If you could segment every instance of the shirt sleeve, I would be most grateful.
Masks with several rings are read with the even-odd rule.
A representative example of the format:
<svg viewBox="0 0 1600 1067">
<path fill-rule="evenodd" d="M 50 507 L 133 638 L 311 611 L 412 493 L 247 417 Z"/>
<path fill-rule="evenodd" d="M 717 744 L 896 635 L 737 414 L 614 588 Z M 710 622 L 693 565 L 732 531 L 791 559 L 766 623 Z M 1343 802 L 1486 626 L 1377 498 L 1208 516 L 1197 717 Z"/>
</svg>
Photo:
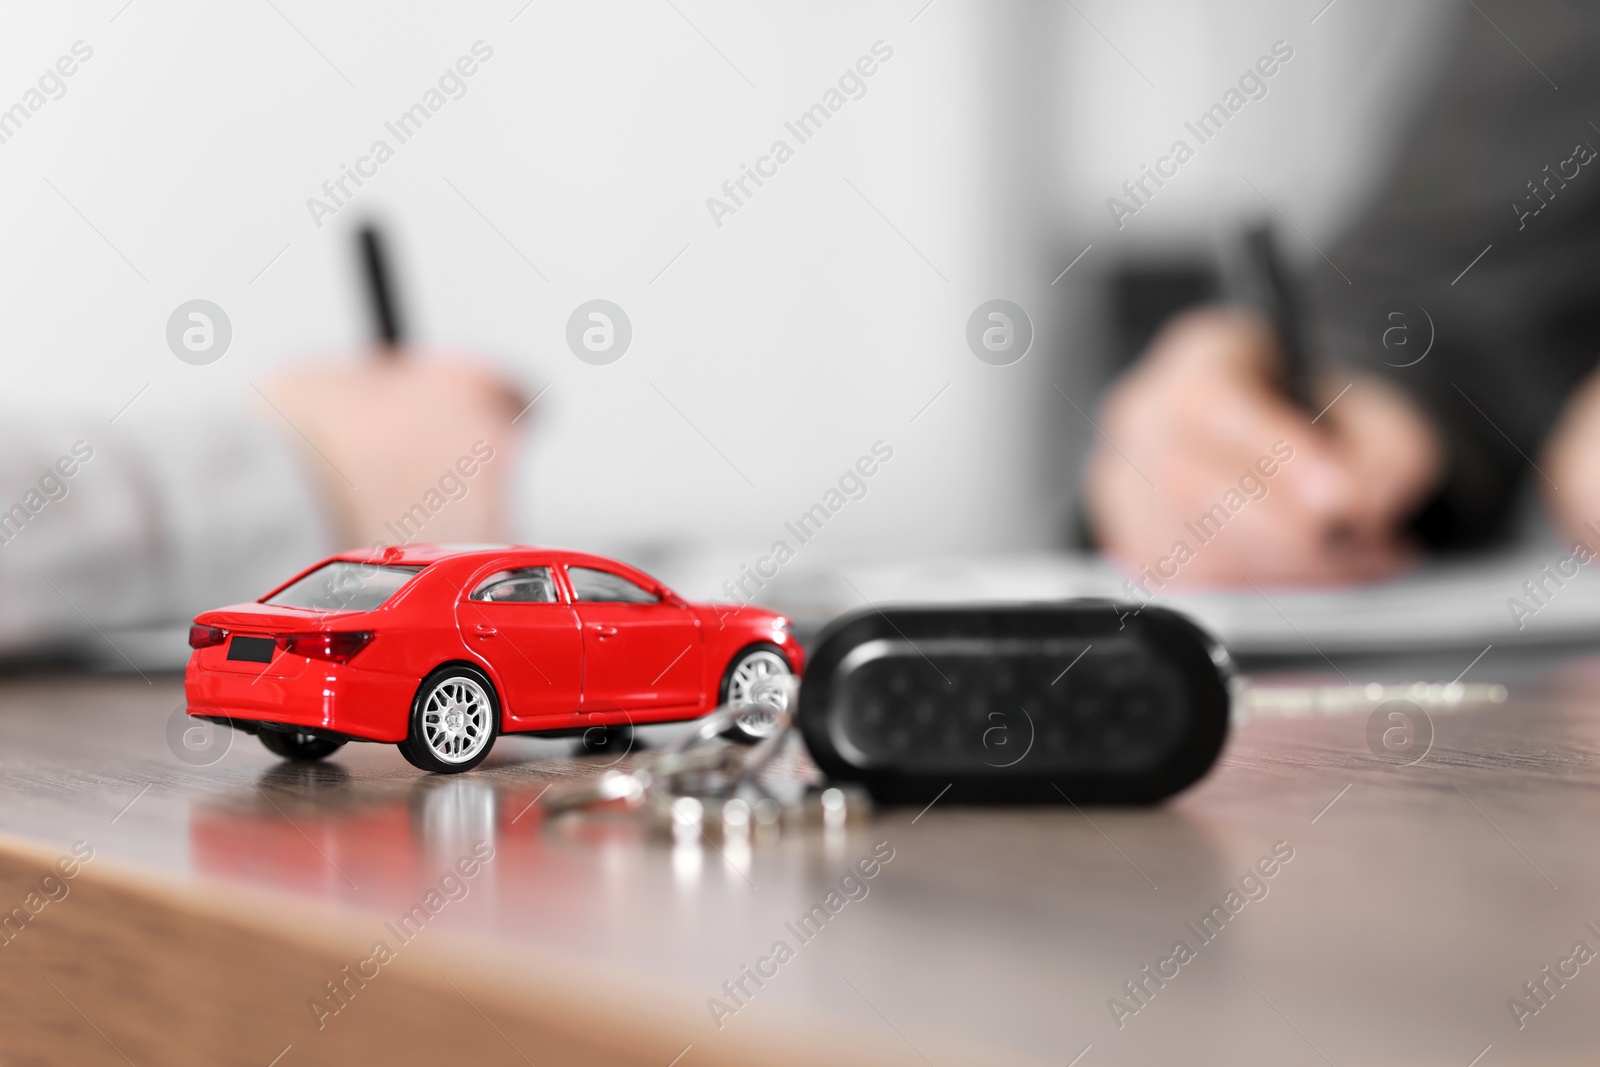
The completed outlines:
<svg viewBox="0 0 1600 1067">
<path fill-rule="evenodd" d="M 1378 372 L 1407 390 L 1436 422 L 1447 445 L 1448 470 L 1441 488 L 1417 519 L 1418 531 L 1434 545 L 1463 545 L 1492 539 L 1505 532 L 1513 494 L 1527 479 L 1543 477 L 1534 465 L 1570 391 L 1594 368 L 1600 348 L 1600 162 L 1595 162 L 1600 130 L 1590 124 L 1584 107 L 1600 93 L 1600 16 L 1591 5 L 1570 2 L 1496 10 L 1496 24 L 1472 7 L 1460 9 L 1448 46 L 1450 58 L 1357 223 L 1333 246 L 1315 276 L 1322 349 L 1337 360 Z M 1384 348 L 1384 326 L 1401 323 L 1409 347 Z M 1423 313 L 1385 319 L 1397 301 L 1406 301 Z"/>
<path fill-rule="evenodd" d="M 255 599 L 330 550 L 329 524 L 314 484 L 289 443 L 265 427 L 241 416 L 169 419 L 137 428 L 90 420 L 0 421 L 0 657 L 54 649 L 104 658 L 110 634 L 124 630 L 182 625 L 206 608 Z"/>
</svg>

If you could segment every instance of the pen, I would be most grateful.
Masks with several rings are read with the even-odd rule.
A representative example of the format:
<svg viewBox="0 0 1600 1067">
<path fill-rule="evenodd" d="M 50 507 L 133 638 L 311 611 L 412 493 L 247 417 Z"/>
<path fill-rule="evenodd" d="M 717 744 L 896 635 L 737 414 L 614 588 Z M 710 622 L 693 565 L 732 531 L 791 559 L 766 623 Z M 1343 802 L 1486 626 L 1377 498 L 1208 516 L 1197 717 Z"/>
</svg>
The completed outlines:
<svg viewBox="0 0 1600 1067">
<path fill-rule="evenodd" d="M 381 235 L 375 225 L 368 224 L 361 227 L 358 234 L 362 265 L 362 270 L 375 339 L 381 356 L 388 358 L 398 358 L 403 337 L 403 332 L 393 291 L 386 253 Z"/>
<path fill-rule="evenodd" d="M 1317 411 L 1312 395 L 1313 375 L 1299 296 L 1278 248 L 1274 231 L 1269 221 L 1261 221 L 1246 229 L 1244 242 L 1247 267 L 1258 306 L 1268 318 L 1278 339 L 1283 360 L 1283 388 L 1285 396 L 1309 416 Z M 1353 529 L 1343 522 L 1335 522 L 1325 530 L 1325 545 L 1330 548 L 1342 548 L 1350 545 L 1354 538 Z"/>
<path fill-rule="evenodd" d="M 1312 396 L 1312 371 L 1299 297 L 1282 257 L 1270 222 L 1262 221 L 1251 226 L 1245 231 L 1244 244 L 1246 262 L 1256 301 L 1271 323 L 1280 345 L 1284 369 L 1284 389 L 1286 396 L 1308 413 L 1315 411 Z"/>
</svg>

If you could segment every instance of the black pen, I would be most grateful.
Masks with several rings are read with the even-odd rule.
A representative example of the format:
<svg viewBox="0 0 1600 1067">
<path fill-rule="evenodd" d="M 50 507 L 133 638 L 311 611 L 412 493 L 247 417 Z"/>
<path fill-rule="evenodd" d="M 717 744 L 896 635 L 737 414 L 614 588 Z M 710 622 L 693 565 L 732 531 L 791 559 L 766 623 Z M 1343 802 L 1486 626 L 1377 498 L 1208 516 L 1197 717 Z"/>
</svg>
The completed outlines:
<svg viewBox="0 0 1600 1067">
<path fill-rule="evenodd" d="M 1244 250 L 1255 302 L 1271 323 L 1280 346 L 1284 370 L 1283 387 L 1286 396 L 1308 413 L 1314 413 L 1312 369 L 1299 295 L 1280 252 L 1271 223 L 1263 221 L 1248 227 L 1244 237 Z"/>
<path fill-rule="evenodd" d="M 1270 220 L 1249 226 L 1244 239 L 1246 260 L 1256 303 L 1269 320 L 1279 343 L 1283 364 L 1282 388 L 1285 396 L 1315 421 L 1319 416 L 1313 396 L 1314 376 L 1299 295 L 1279 250 Z M 1342 548 L 1353 544 L 1353 530 L 1343 522 L 1336 522 L 1325 531 L 1325 545 L 1330 548 Z"/>
<path fill-rule="evenodd" d="M 362 270 L 375 339 L 380 354 L 387 358 L 398 358 L 403 340 L 403 332 L 382 237 L 375 225 L 368 224 L 361 227 L 358 234 L 361 254 Z"/>
</svg>

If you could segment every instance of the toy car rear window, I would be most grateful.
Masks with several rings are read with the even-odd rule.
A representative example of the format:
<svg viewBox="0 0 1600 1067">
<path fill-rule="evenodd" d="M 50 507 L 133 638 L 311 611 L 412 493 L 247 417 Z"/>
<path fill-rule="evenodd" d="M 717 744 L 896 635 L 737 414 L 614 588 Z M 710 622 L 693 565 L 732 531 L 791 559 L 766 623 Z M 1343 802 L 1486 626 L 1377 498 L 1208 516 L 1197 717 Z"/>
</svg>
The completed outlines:
<svg viewBox="0 0 1600 1067">
<path fill-rule="evenodd" d="M 264 604 L 324 611 L 369 611 L 381 606 L 423 568 L 419 566 L 382 565 L 347 561 L 333 561 L 304 576 L 265 600 Z"/>
</svg>

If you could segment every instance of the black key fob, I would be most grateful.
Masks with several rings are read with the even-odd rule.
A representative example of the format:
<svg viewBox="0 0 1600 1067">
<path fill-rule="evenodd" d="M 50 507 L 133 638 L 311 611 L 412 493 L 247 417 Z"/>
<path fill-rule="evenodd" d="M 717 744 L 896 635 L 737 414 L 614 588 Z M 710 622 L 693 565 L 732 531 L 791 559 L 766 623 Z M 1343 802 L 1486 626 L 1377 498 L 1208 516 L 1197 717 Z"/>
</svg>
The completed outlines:
<svg viewBox="0 0 1600 1067">
<path fill-rule="evenodd" d="M 880 802 L 926 804 L 948 786 L 945 800 L 988 803 L 1153 803 L 1178 792 L 1207 773 L 1221 750 L 1229 726 L 1231 666 L 1222 646 L 1185 617 L 1167 609 L 1099 600 L 1077 600 L 1050 604 L 1005 606 L 912 606 L 865 610 L 831 622 L 814 645 L 800 690 L 797 724 L 812 757 L 832 779 L 861 782 Z"/>
</svg>

